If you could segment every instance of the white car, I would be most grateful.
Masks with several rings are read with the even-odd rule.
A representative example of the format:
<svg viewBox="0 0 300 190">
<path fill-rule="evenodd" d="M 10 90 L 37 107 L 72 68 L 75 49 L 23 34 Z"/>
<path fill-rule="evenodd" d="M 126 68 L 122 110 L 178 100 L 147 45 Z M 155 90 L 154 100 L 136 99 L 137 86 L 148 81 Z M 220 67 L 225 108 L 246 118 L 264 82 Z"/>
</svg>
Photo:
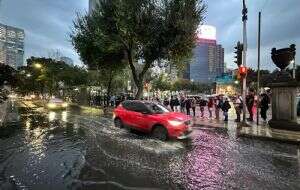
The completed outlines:
<svg viewBox="0 0 300 190">
<path fill-rule="evenodd" d="M 57 110 L 66 109 L 68 107 L 68 103 L 58 98 L 52 98 L 52 100 L 51 98 L 47 104 L 47 108 L 51 110 Z"/>
</svg>

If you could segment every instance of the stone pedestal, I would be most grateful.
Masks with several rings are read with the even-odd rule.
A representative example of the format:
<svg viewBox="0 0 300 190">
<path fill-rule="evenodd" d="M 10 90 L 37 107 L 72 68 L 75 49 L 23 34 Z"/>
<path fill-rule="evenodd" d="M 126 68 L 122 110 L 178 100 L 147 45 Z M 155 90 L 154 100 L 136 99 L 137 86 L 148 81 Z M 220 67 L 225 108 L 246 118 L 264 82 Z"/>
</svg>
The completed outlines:
<svg viewBox="0 0 300 190">
<path fill-rule="evenodd" d="M 272 90 L 272 118 L 269 122 L 270 127 L 280 129 L 291 130 L 295 130 L 300 131 L 300 124 L 297 123 L 297 104 L 296 99 L 297 93 L 297 89 L 299 85 L 298 83 L 294 81 L 289 81 L 291 82 L 283 82 L 270 84 L 270 86 Z"/>
</svg>

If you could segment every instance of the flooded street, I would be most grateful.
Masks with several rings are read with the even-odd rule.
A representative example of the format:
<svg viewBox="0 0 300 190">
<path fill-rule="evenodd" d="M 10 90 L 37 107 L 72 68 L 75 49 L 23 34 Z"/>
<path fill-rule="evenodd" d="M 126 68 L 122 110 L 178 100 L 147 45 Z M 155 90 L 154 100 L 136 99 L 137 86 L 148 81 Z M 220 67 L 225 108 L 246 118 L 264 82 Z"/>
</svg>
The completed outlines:
<svg viewBox="0 0 300 190">
<path fill-rule="evenodd" d="M 5 130 L 0 132 L 0 189 L 41 189 L 45 190 L 56 189 L 300 189 L 300 146 L 245 138 L 237 138 L 233 129 L 229 129 L 202 127 L 195 127 L 191 139 L 183 141 L 176 141 L 162 142 L 152 139 L 148 136 L 113 127 L 110 118 L 87 115 L 77 110 L 71 110 L 60 112 L 49 112 L 41 108 L 29 108 L 21 104 L 16 104 L 21 120 L 21 125 L 7 126 Z"/>
</svg>

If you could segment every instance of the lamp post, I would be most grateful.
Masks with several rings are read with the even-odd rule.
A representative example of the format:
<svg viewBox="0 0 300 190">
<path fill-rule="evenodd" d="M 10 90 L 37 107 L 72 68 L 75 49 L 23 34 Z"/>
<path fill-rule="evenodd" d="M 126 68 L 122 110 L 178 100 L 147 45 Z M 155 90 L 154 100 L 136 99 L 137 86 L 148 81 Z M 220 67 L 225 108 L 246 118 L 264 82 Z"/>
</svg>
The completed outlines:
<svg viewBox="0 0 300 190">
<path fill-rule="evenodd" d="M 247 9 L 245 0 L 243 0 L 242 20 L 243 22 L 243 60 L 243 67 L 247 68 L 246 67 L 246 62 L 247 44 L 247 30 L 246 26 L 247 20 L 247 15 L 248 11 Z M 243 98 L 243 122 L 246 122 L 246 91 L 247 89 L 246 84 L 246 78 L 248 76 L 243 77 L 243 94 L 242 92 Z"/>
</svg>

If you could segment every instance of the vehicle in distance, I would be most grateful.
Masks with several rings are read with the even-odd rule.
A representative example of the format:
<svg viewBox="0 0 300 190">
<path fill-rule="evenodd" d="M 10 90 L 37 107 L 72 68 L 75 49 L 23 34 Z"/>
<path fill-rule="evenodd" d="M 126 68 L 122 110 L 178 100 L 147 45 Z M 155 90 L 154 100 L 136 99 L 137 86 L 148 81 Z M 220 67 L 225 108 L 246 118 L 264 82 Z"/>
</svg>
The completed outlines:
<svg viewBox="0 0 300 190">
<path fill-rule="evenodd" d="M 193 122 L 191 117 L 182 113 L 174 112 L 169 111 L 167 108 L 160 104 L 155 102 L 134 100 L 128 100 L 121 103 L 118 107 L 114 109 L 113 116 L 115 126 L 121 128 L 125 126 L 138 130 L 143 132 L 152 134 L 153 137 L 163 141 L 172 138 L 183 139 L 187 138 L 191 134 Z"/>
<path fill-rule="evenodd" d="M 47 104 L 47 108 L 51 110 L 62 110 L 67 108 L 68 107 L 68 103 L 58 98 L 52 98 L 52 100 L 51 98 Z"/>
</svg>

